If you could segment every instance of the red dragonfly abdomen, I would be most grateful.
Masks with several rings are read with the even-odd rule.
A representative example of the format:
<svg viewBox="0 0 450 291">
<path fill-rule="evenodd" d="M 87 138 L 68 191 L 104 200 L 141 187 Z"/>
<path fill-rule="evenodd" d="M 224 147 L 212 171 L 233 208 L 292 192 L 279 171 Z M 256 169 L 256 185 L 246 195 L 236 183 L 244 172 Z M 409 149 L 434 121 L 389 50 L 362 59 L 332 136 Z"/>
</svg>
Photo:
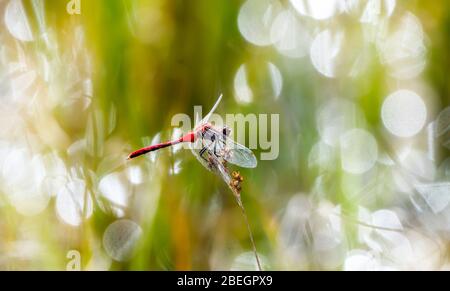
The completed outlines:
<svg viewBox="0 0 450 291">
<path fill-rule="evenodd" d="M 192 132 L 175 141 L 171 141 L 154 145 L 148 146 L 131 153 L 128 157 L 128 159 L 132 159 L 148 153 L 151 152 L 171 146 L 181 143 L 186 142 L 194 142 L 195 138 L 195 134 Z"/>
</svg>

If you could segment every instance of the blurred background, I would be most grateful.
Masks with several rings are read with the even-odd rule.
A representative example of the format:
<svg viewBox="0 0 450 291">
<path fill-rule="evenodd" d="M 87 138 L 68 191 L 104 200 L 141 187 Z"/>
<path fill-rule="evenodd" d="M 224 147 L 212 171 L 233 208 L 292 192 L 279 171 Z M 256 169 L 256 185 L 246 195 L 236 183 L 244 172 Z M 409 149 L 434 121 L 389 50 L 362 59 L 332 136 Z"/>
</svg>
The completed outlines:
<svg viewBox="0 0 450 291">
<path fill-rule="evenodd" d="M 407 0 L 192 0 L 100 0 L 90 1 L 0 0 L 0 270 L 255 270 L 256 265 L 243 216 L 226 184 L 207 170 L 187 150 L 167 149 L 127 163 L 129 151 L 179 134 L 171 125 L 172 116 L 181 112 L 193 117 L 193 106 L 202 105 L 207 112 L 221 92 L 225 97 L 216 113 L 279 114 L 279 158 L 273 161 L 260 161 L 256 169 L 240 171 L 245 178 L 242 194 L 264 270 L 449 270 L 450 203 L 450 2 Z"/>
</svg>

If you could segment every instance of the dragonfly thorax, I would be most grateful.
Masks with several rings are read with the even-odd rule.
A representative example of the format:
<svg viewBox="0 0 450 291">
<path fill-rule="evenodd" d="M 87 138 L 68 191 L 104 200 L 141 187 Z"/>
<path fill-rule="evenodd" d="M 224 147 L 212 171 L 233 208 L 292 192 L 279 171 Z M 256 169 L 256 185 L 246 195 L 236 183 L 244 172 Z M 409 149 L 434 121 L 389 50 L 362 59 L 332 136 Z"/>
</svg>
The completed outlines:
<svg viewBox="0 0 450 291">
<path fill-rule="evenodd" d="M 225 126 L 219 129 L 214 127 L 210 124 L 206 124 L 201 127 L 201 128 L 198 133 L 198 137 L 199 137 L 204 140 L 207 140 L 213 142 L 217 140 L 219 138 L 225 138 L 230 136 L 231 130 L 229 127 Z"/>
</svg>

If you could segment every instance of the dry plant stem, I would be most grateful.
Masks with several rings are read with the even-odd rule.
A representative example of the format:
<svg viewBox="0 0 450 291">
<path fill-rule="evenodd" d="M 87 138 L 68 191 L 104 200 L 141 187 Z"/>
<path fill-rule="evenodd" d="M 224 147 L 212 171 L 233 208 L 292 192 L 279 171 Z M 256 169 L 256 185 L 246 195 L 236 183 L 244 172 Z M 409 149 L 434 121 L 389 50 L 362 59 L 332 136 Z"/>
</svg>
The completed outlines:
<svg viewBox="0 0 450 291">
<path fill-rule="evenodd" d="M 240 193 L 236 193 L 237 191 L 233 189 L 232 189 L 235 196 L 238 204 L 241 210 L 244 217 L 245 223 L 246 223 L 250 239 L 255 257 L 257 264 L 258 270 L 261 271 L 262 271 L 262 269 L 257 251 L 255 242 L 254 241 L 253 235 L 248 218 L 244 206 L 240 197 Z"/>
<path fill-rule="evenodd" d="M 250 238 L 253 249 L 259 272 L 260 271 L 262 271 L 262 269 L 257 251 L 253 236 L 252 232 L 248 219 L 244 206 L 241 203 L 241 209 L 246 223 Z"/>
</svg>

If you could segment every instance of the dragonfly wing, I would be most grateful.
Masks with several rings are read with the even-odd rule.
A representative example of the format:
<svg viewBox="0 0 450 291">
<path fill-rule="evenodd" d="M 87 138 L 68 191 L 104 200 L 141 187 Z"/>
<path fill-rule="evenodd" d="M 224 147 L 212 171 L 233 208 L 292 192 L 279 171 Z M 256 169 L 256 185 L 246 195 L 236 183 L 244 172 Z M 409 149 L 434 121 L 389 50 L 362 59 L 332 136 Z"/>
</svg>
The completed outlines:
<svg viewBox="0 0 450 291">
<path fill-rule="evenodd" d="M 255 156 L 251 150 L 244 146 L 240 144 L 235 142 L 229 138 L 226 138 L 226 149 L 227 153 L 225 153 L 224 158 L 228 162 L 244 168 L 257 168 L 257 160 Z"/>
<path fill-rule="evenodd" d="M 203 157 L 200 156 L 200 151 L 205 145 L 198 139 L 196 142 L 190 145 L 192 153 L 197 159 L 206 169 L 215 173 L 221 177 L 228 185 L 230 184 L 232 179 L 230 174 L 226 167 L 223 163 L 223 159 L 219 158 L 212 153 L 210 149 L 206 150 L 203 154 Z"/>
<path fill-rule="evenodd" d="M 201 139 L 197 139 L 194 143 L 189 143 L 189 147 L 190 147 L 192 153 L 203 166 L 210 171 L 212 171 L 211 170 L 207 161 L 200 156 L 200 152 L 203 147 L 202 145 L 202 141 Z M 205 154 L 205 158 L 207 156 L 206 152 Z"/>
<path fill-rule="evenodd" d="M 227 185 L 230 185 L 232 179 L 230 174 L 226 167 L 221 163 L 219 161 L 216 166 L 215 172 L 220 175 Z"/>
</svg>

